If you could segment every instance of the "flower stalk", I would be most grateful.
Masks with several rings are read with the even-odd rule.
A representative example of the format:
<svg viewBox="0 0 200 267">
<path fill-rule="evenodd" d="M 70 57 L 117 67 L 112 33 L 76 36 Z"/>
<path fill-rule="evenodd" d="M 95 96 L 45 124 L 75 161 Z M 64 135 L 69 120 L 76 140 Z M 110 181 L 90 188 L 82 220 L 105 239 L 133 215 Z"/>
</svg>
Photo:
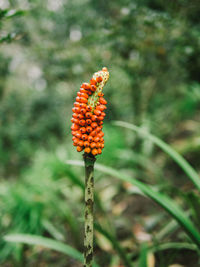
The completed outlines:
<svg viewBox="0 0 200 267">
<path fill-rule="evenodd" d="M 83 156 L 85 165 L 85 216 L 84 237 L 84 267 L 92 267 L 93 255 L 93 247 L 94 225 L 94 214 L 93 210 L 94 202 L 94 164 L 96 160 L 96 159 L 93 155 L 85 153 Z"/>
</svg>

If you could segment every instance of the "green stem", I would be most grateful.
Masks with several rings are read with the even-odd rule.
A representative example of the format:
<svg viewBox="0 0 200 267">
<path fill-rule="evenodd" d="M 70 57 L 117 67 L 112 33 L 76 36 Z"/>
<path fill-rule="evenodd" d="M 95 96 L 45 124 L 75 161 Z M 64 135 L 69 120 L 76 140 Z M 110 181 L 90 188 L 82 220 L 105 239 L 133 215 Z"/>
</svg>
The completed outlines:
<svg viewBox="0 0 200 267">
<path fill-rule="evenodd" d="M 84 241 L 84 267 L 92 267 L 93 255 L 93 239 L 94 233 L 93 235 L 94 229 L 94 217 L 93 213 L 94 195 L 94 179 L 93 175 L 94 171 L 94 164 L 96 159 L 93 155 L 85 153 L 83 156 L 85 164 L 85 220 Z"/>
</svg>

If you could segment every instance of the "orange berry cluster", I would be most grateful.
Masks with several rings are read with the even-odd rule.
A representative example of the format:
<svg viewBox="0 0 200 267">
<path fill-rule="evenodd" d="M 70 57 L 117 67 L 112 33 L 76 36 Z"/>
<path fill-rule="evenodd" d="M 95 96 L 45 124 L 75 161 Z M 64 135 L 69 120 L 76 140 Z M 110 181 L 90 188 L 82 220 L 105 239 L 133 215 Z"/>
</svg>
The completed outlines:
<svg viewBox="0 0 200 267">
<path fill-rule="evenodd" d="M 95 156 L 102 153 L 102 149 L 104 148 L 104 134 L 102 130 L 103 126 L 103 122 L 105 115 L 106 115 L 104 111 L 106 108 L 107 101 L 103 98 L 104 94 L 103 95 L 102 90 L 109 77 L 109 73 L 105 66 L 102 70 L 95 73 L 89 83 L 83 83 L 80 88 L 79 92 L 77 94 L 76 101 L 72 109 L 73 113 L 71 121 L 72 122 L 71 131 L 72 135 L 73 145 L 76 146 L 78 152 L 80 152 L 84 149 L 85 153 L 91 153 Z"/>
</svg>

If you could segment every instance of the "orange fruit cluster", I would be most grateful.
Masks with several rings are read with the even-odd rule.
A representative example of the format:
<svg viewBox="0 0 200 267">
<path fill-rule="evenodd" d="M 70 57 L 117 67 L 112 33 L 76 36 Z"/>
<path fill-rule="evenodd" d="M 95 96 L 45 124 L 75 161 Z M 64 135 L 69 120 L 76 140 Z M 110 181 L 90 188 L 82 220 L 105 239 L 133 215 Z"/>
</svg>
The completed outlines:
<svg viewBox="0 0 200 267">
<path fill-rule="evenodd" d="M 104 148 L 104 134 L 102 130 L 103 126 L 103 121 L 105 116 L 105 112 L 107 101 L 103 98 L 104 94 L 103 94 L 102 90 L 109 77 L 109 73 L 105 66 L 102 70 L 95 73 L 89 83 L 83 83 L 80 88 L 79 92 L 77 94 L 76 101 L 72 109 L 73 113 L 71 121 L 72 122 L 71 131 L 72 135 L 73 145 L 76 146 L 78 152 L 85 151 L 85 153 L 90 153 L 95 156 L 102 153 L 102 149 Z"/>
</svg>

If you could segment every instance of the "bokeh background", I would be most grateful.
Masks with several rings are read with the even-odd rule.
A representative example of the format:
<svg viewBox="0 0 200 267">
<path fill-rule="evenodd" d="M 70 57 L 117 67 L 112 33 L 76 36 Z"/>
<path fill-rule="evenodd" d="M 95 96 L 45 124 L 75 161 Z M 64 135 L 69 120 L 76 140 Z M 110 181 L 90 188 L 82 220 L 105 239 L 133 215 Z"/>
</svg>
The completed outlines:
<svg viewBox="0 0 200 267">
<path fill-rule="evenodd" d="M 198 0 L 181 0 L 173 1 L 151 0 L 118 0 L 114 1 L 68 0 L 0 0 L 0 35 L 1 39 L 0 50 L 0 215 L 0 236 L 10 233 L 28 233 L 52 238 L 66 243 L 83 252 L 83 188 L 84 176 L 83 169 L 66 164 L 67 160 L 82 160 L 82 153 L 77 153 L 72 145 L 70 130 L 71 124 L 72 106 L 81 83 L 89 81 L 93 73 L 106 66 L 110 72 L 110 79 L 104 90 L 108 106 L 104 125 L 105 139 L 105 148 L 102 155 L 98 157 L 98 163 L 110 166 L 155 187 L 171 197 L 186 210 L 194 214 L 193 221 L 199 226 L 199 197 L 191 182 L 180 168 L 164 153 L 149 140 L 142 138 L 130 131 L 113 125 L 111 121 L 118 120 L 129 122 L 141 127 L 162 139 L 187 159 L 196 170 L 200 170 L 200 15 L 200 5 Z M 96 171 L 96 189 L 102 209 L 95 206 L 97 220 L 107 233 L 112 233 L 121 247 L 131 255 L 136 267 L 143 243 L 156 244 L 160 242 L 177 241 L 184 242 L 188 238 L 179 226 L 167 228 L 169 222 L 173 226 L 173 220 L 160 207 L 144 196 L 136 187 Z M 0 266 L 82 266 L 78 262 L 60 253 L 41 247 L 10 243 L 0 239 Z M 148 266 L 166 267 L 176 263 L 180 266 L 200 266 L 198 254 L 194 251 L 169 249 L 164 252 L 149 253 Z M 100 266 L 122 267 L 123 261 L 110 240 L 97 229 L 95 237 L 95 257 Z"/>
</svg>

